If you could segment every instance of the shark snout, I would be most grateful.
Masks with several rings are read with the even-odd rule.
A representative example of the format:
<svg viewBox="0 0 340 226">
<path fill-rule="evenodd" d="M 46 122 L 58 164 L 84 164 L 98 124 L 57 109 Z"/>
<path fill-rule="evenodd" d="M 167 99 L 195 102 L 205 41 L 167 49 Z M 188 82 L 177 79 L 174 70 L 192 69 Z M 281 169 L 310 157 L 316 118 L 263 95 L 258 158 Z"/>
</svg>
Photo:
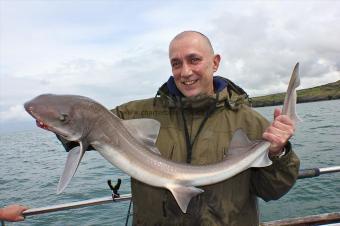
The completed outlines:
<svg viewBox="0 0 340 226">
<path fill-rule="evenodd" d="M 24 103 L 24 107 L 27 112 L 32 115 L 34 108 L 33 103 L 32 105 L 31 101 L 27 101 L 29 102 Z"/>
<path fill-rule="evenodd" d="M 49 102 L 49 97 L 53 96 L 51 95 L 53 94 L 42 94 L 24 103 L 24 107 L 26 111 L 30 113 L 31 112 L 34 110 L 37 111 L 38 107 L 40 109 L 41 107 L 46 106 Z"/>
</svg>

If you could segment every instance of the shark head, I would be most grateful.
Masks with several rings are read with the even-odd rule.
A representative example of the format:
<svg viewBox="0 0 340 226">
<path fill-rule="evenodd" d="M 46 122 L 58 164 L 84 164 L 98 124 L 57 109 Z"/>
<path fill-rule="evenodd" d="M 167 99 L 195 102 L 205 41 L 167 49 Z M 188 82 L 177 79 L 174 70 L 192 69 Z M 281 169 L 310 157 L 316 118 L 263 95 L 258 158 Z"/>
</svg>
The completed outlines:
<svg viewBox="0 0 340 226">
<path fill-rule="evenodd" d="M 69 95 L 62 95 L 45 94 L 38 96 L 24 104 L 25 109 L 36 121 L 37 126 L 54 133 L 63 139 L 70 141 L 74 141 L 79 143 L 79 146 L 75 146 L 69 151 L 63 173 L 59 181 L 57 192 L 58 194 L 63 191 L 71 180 L 77 169 L 82 158 L 90 143 L 88 139 L 90 131 L 89 115 L 95 115 L 91 108 L 93 101 L 85 97 Z"/>
<path fill-rule="evenodd" d="M 69 96 L 63 95 L 44 94 L 39 96 L 38 96 L 24 104 L 25 109 L 32 117 L 36 119 L 36 123 L 38 127 L 51 131 L 67 140 L 72 141 L 79 141 L 85 136 L 84 131 L 83 124 L 79 123 L 81 115 L 77 109 L 78 103 L 71 98 L 66 98 Z"/>
</svg>

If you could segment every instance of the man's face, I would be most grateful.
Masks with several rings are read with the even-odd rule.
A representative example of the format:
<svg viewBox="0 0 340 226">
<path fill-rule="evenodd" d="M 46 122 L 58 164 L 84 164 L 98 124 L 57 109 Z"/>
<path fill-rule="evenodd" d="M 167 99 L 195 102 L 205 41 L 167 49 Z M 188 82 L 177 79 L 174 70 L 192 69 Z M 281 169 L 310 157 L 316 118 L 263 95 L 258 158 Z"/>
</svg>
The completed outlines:
<svg viewBox="0 0 340 226">
<path fill-rule="evenodd" d="M 196 34 L 186 34 L 186 35 L 172 41 L 169 48 L 169 57 L 176 86 L 184 96 L 189 97 L 195 96 L 202 94 L 212 95 L 214 93 L 213 82 L 213 73 L 217 71 L 219 65 L 220 57 L 219 55 L 214 55 L 207 41 L 202 37 Z"/>
</svg>

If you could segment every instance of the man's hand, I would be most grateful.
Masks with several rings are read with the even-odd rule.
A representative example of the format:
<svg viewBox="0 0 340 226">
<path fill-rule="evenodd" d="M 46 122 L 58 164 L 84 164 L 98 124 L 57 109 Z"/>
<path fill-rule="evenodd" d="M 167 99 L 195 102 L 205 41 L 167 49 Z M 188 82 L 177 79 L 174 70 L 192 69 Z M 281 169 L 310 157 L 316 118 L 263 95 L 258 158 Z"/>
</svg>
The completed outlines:
<svg viewBox="0 0 340 226">
<path fill-rule="evenodd" d="M 284 147 L 292 135 L 294 134 L 295 128 L 294 122 L 286 115 L 281 115 L 281 109 L 277 108 L 274 111 L 274 120 L 271 124 L 265 131 L 263 134 L 263 139 L 264 139 L 270 142 L 271 144 L 269 148 L 269 155 L 270 157 L 279 155 L 283 152 L 284 148 Z"/>
<path fill-rule="evenodd" d="M 29 208 L 26 207 L 21 205 L 16 204 L 12 204 L 12 205 L 7 206 L 3 208 L 0 208 L 0 220 L 10 221 L 14 222 L 15 221 L 20 221 L 24 220 L 24 215 L 23 217 L 22 213 Z"/>
</svg>

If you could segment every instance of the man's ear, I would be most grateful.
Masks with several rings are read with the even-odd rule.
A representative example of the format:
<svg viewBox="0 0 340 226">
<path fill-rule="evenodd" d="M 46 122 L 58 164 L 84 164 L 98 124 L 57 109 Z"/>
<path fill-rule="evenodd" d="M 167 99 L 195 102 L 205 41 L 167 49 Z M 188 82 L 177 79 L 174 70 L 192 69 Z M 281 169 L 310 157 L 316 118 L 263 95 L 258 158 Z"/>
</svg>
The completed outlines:
<svg viewBox="0 0 340 226">
<path fill-rule="evenodd" d="M 219 66 L 219 65 L 221 58 L 219 54 L 216 54 L 215 56 L 214 54 L 213 65 L 214 63 L 213 68 L 214 72 L 216 72 L 218 70 Z"/>
</svg>

